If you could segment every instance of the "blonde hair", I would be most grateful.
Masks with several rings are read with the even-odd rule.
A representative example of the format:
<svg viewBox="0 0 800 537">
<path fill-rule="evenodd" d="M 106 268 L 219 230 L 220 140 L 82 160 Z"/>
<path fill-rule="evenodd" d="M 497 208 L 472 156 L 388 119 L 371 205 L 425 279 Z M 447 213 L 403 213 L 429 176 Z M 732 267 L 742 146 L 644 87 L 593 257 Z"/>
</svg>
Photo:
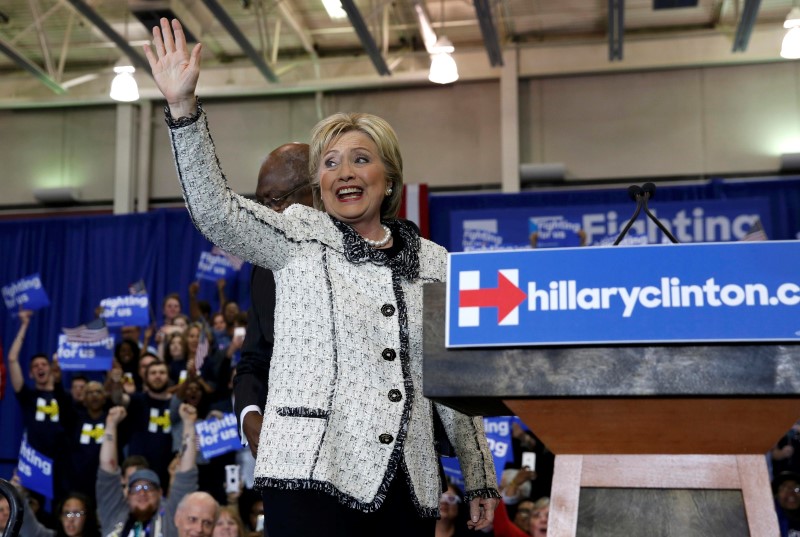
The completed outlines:
<svg viewBox="0 0 800 537">
<path fill-rule="evenodd" d="M 374 142 L 385 168 L 385 174 L 388 185 L 392 190 L 391 194 L 386 196 L 381 205 L 381 218 L 393 219 L 397 216 L 402 198 L 403 176 L 402 158 L 396 134 L 388 122 L 377 116 L 363 113 L 337 113 L 322 120 L 313 128 L 309 154 L 309 165 L 314 207 L 324 211 L 320 193 L 319 170 L 323 153 L 336 139 L 347 132 L 356 131 L 364 133 Z"/>
</svg>

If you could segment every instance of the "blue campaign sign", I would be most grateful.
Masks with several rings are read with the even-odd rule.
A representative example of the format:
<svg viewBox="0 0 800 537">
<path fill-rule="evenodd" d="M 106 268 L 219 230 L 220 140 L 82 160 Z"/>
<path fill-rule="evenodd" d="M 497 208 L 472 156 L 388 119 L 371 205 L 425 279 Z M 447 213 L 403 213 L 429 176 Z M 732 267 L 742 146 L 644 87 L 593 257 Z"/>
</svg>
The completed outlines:
<svg viewBox="0 0 800 537">
<path fill-rule="evenodd" d="M 796 241 L 748 242 L 502 251 L 450 254 L 447 285 L 446 345 L 450 347 L 693 342 L 800 341 L 800 242 Z"/>
<path fill-rule="evenodd" d="M 49 306 L 50 303 L 38 273 L 23 278 L 6 286 L 2 287 L 3 298 L 6 306 L 10 311 L 15 312 L 19 309 L 32 310 L 37 310 Z"/>
<path fill-rule="evenodd" d="M 608 245 L 612 244 L 634 211 L 635 203 L 622 204 L 611 206 L 584 206 L 523 208 L 459 211 L 454 211 L 451 216 L 451 244 L 464 252 L 503 249 L 518 249 Z M 682 243 L 721 242 L 736 241 L 745 237 L 755 223 L 760 221 L 768 235 L 771 228 L 770 209 L 766 198 L 749 198 L 733 200 L 700 200 L 689 202 L 653 202 L 650 209 Z M 625 238 L 623 244 L 656 244 L 663 240 L 663 236 L 653 221 L 640 214 Z"/>
<path fill-rule="evenodd" d="M 26 437 L 23 437 L 20 448 L 17 473 L 24 487 L 35 491 L 50 499 L 53 498 L 53 460 L 44 456 L 28 445 Z"/>
<path fill-rule="evenodd" d="M 126 295 L 106 298 L 101 300 L 100 304 L 103 309 L 102 315 L 108 327 L 135 326 L 146 326 L 150 324 L 149 307 L 149 300 L 146 294 L 138 295 Z"/>
<path fill-rule="evenodd" d="M 195 425 L 196 432 L 200 443 L 201 452 L 206 459 L 210 459 L 219 455 L 232 451 L 238 451 L 242 446 L 239 437 L 237 422 L 235 415 L 232 413 L 225 413 L 221 419 L 211 418 L 204 421 L 197 422 Z"/>
<path fill-rule="evenodd" d="M 202 252 L 198 264 L 196 274 L 196 279 L 203 279 L 212 281 L 216 281 L 222 278 L 228 278 L 232 276 L 237 269 L 234 266 L 230 259 L 223 255 L 216 255 L 210 252 Z"/>
<path fill-rule="evenodd" d="M 492 417 L 490 418 L 484 418 L 484 428 L 488 445 L 492 453 L 497 476 L 497 481 L 499 484 L 502 473 L 507 463 L 514 460 L 512 447 L 511 434 L 511 423 L 516 418 L 510 417 Z"/>
<path fill-rule="evenodd" d="M 465 485 L 462 471 L 458 459 L 455 457 L 446 457 L 442 456 L 440 459 L 444 473 L 449 482 L 451 483 L 463 493 L 465 492 Z"/>
<path fill-rule="evenodd" d="M 58 358 L 61 369 L 67 371 L 106 371 L 111 370 L 115 343 L 114 337 L 108 337 L 96 342 L 69 342 L 66 335 L 60 334 L 58 341 Z"/>
</svg>

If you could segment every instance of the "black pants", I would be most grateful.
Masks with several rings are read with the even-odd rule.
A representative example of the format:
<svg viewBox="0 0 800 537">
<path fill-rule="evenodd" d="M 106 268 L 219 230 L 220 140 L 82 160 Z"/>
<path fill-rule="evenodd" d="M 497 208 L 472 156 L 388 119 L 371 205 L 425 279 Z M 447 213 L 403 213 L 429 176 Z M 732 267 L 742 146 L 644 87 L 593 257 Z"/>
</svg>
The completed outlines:
<svg viewBox="0 0 800 537">
<path fill-rule="evenodd" d="M 289 491 L 270 488 L 264 489 L 263 494 L 265 517 L 265 534 L 270 537 L 434 537 L 436 518 L 420 518 L 412 501 L 405 473 L 400 470 L 392 481 L 386 499 L 376 512 L 366 513 L 340 504 L 337 499 L 326 493 L 308 490 Z"/>
</svg>

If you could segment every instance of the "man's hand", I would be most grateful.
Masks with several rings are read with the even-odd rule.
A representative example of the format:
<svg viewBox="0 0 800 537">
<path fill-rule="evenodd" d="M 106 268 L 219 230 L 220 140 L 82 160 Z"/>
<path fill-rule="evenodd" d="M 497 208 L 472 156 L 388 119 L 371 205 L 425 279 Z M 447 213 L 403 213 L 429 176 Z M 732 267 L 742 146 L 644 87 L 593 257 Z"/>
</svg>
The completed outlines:
<svg viewBox="0 0 800 537">
<path fill-rule="evenodd" d="M 246 413 L 242 424 L 242 428 L 251 451 L 252 455 L 256 458 L 263 418 L 258 412 L 252 411 Z"/>
<path fill-rule="evenodd" d="M 182 403 L 179 408 L 179 414 L 181 419 L 184 423 L 186 428 L 187 424 L 188 426 L 193 427 L 197 419 L 197 409 L 193 406 L 186 403 Z"/>
<path fill-rule="evenodd" d="M 195 281 L 194 281 L 192 282 L 191 282 L 188 289 L 189 295 L 191 297 L 197 297 L 199 290 L 199 282 Z"/>
<path fill-rule="evenodd" d="M 58 354 L 54 353 L 52 357 L 51 366 L 51 373 L 54 383 L 58 383 L 61 382 L 62 376 L 62 371 L 58 359 Z"/>
<path fill-rule="evenodd" d="M 32 310 L 19 310 L 18 315 L 21 325 L 25 326 L 29 325 L 33 312 Z"/>
<path fill-rule="evenodd" d="M 122 420 L 124 420 L 127 414 L 126 409 L 122 406 L 114 406 L 109 410 L 108 415 L 106 419 L 106 427 L 110 426 L 116 428 Z"/>
<path fill-rule="evenodd" d="M 494 512 L 497 506 L 499 500 L 496 498 L 475 498 L 469 503 L 470 513 L 470 520 L 466 523 L 469 529 L 477 531 L 482 530 L 488 527 L 492 524 L 494 517 Z"/>
</svg>

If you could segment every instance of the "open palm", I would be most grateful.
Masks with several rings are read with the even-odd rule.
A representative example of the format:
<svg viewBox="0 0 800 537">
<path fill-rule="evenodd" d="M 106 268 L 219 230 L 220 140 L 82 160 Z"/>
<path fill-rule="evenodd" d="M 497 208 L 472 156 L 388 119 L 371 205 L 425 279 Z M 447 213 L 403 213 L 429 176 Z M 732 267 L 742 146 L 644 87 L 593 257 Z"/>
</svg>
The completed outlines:
<svg viewBox="0 0 800 537">
<path fill-rule="evenodd" d="M 193 113 L 195 97 L 195 91 L 199 76 L 199 65 L 201 45 L 197 43 L 190 54 L 188 49 L 184 32 L 179 20 L 172 20 L 171 26 L 167 18 L 161 18 L 160 25 L 153 28 L 153 40 L 154 52 L 148 44 L 144 46 L 145 54 L 149 62 L 156 85 L 164 96 L 173 111 L 173 116 L 177 117 L 174 112 L 190 107 L 189 113 Z"/>
</svg>

